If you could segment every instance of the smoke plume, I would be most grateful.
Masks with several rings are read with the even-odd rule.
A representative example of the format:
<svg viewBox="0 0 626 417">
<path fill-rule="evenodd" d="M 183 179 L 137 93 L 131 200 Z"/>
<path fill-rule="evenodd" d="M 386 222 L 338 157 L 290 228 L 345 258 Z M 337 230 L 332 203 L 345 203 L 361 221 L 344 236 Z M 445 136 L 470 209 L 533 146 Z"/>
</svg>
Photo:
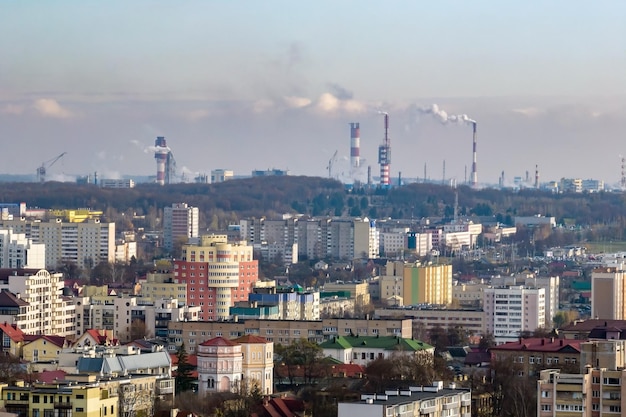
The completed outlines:
<svg viewBox="0 0 626 417">
<path fill-rule="evenodd" d="M 474 119 L 469 118 L 466 114 L 454 115 L 450 115 L 445 111 L 439 108 L 438 104 L 433 104 L 430 106 L 417 109 L 419 113 L 424 114 L 432 115 L 443 124 L 469 124 L 476 123 Z"/>
</svg>

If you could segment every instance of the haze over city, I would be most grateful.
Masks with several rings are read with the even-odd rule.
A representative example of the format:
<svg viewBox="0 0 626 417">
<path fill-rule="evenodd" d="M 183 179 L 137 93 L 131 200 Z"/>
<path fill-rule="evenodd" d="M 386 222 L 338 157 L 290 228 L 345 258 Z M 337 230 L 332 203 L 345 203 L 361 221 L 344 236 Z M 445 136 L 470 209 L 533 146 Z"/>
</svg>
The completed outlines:
<svg viewBox="0 0 626 417">
<path fill-rule="evenodd" d="M 155 174 L 154 159 L 150 150 L 156 136 L 165 136 L 180 169 L 191 176 L 218 168 L 234 169 L 236 175 L 248 175 L 252 169 L 289 169 L 293 175 L 327 176 L 328 159 L 338 150 L 335 176 L 347 175 L 350 150 L 349 122 L 361 123 L 361 157 L 377 174 L 377 150 L 384 137 L 382 111 L 390 113 L 391 177 L 423 177 L 426 163 L 428 178 L 441 179 L 444 159 L 447 177 L 463 182 L 472 167 L 472 131 L 468 125 L 441 122 L 433 113 L 433 104 L 450 115 L 467 115 L 478 122 L 478 183 L 497 183 L 502 170 L 508 183 L 538 166 L 542 181 L 564 177 L 595 178 L 617 185 L 620 179 L 620 154 L 626 155 L 626 105 L 626 2 L 561 1 L 548 2 L 443 1 L 437 2 L 310 1 L 306 2 L 107 1 L 4 2 L 0 7 L 0 127 L 3 148 L 2 173 L 33 174 L 42 162 L 64 152 L 68 154 L 51 169 L 50 179 L 97 173 L 102 177 Z"/>
</svg>

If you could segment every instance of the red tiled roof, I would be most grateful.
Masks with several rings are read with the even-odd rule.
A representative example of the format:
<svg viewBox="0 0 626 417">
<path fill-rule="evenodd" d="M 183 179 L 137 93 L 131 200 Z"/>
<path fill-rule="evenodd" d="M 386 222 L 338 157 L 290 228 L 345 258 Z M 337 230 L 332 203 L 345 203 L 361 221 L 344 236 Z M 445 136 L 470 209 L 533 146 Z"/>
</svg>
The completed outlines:
<svg viewBox="0 0 626 417">
<path fill-rule="evenodd" d="M 56 370 L 54 371 L 47 371 L 39 372 L 36 377 L 37 381 L 48 384 L 51 384 L 55 382 L 65 380 L 66 372 L 62 370 Z"/>
<path fill-rule="evenodd" d="M 6 323 L 2 323 L 4 324 L 0 324 L 0 331 L 5 334 L 15 342 L 20 342 L 24 340 L 25 335 L 23 331 L 16 326 L 18 325 L 13 325 Z"/>
<path fill-rule="evenodd" d="M 197 367 L 197 355 L 193 354 L 191 354 L 187 356 L 187 362 L 192 366 Z M 175 353 L 171 353 L 170 355 L 172 363 L 172 367 L 178 364 L 178 358 L 176 354 Z"/>
<path fill-rule="evenodd" d="M 557 352 L 562 350 L 565 348 L 570 347 L 580 352 L 580 348 L 581 340 L 546 338 L 530 338 L 526 339 L 521 339 L 520 341 L 510 342 L 490 348 L 491 351 L 523 351 L 546 352 Z"/>
<path fill-rule="evenodd" d="M 200 346 L 235 346 L 238 344 L 237 343 L 219 336 L 212 339 L 210 339 L 200 344 Z"/>
<path fill-rule="evenodd" d="M 66 338 L 61 336 L 53 335 L 24 335 L 24 341 L 30 343 L 40 339 L 43 339 L 53 344 L 58 347 L 64 347 L 66 342 Z"/>
<path fill-rule="evenodd" d="M 245 344 L 265 344 L 269 343 L 268 340 L 262 337 L 254 335 L 246 335 L 232 340 L 235 342 Z"/>
</svg>

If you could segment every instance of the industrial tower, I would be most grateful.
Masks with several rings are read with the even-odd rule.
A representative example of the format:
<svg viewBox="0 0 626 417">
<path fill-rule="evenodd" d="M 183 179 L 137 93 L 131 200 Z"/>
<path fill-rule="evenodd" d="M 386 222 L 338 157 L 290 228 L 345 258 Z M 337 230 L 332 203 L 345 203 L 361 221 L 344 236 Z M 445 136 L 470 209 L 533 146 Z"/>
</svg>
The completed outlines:
<svg viewBox="0 0 626 417">
<path fill-rule="evenodd" d="M 350 146 L 350 171 L 351 179 L 354 179 L 359 168 L 361 163 L 360 158 L 360 127 L 359 123 L 350 123 L 350 131 L 351 135 Z"/>
<path fill-rule="evenodd" d="M 384 116 L 384 139 L 383 144 L 379 146 L 378 159 L 380 166 L 380 183 L 381 187 L 386 188 L 390 187 L 390 164 L 391 160 L 390 156 L 391 150 L 390 144 L 389 129 L 389 115 L 385 112 L 381 112 Z"/>
<path fill-rule="evenodd" d="M 167 145 L 165 137 L 157 137 L 155 141 L 155 147 L 154 156 L 156 161 L 157 169 L 156 183 L 160 185 L 170 184 L 175 172 L 175 161 L 172 153 L 170 149 Z"/>
<path fill-rule="evenodd" d="M 472 164 L 471 185 L 472 187 L 476 187 L 478 183 L 477 174 L 477 125 L 476 121 L 472 121 L 473 131 L 473 154 L 472 156 L 473 160 Z"/>
</svg>

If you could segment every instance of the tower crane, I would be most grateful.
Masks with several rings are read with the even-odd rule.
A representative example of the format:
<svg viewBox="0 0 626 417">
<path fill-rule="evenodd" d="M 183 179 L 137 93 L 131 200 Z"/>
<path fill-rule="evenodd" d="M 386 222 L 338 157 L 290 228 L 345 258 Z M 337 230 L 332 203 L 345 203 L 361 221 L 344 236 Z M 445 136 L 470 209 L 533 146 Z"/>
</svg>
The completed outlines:
<svg viewBox="0 0 626 417">
<path fill-rule="evenodd" d="M 337 159 L 338 150 L 336 150 L 331 158 L 329 159 L 327 169 L 329 178 L 332 178 L 332 169 Z"/>
<path fill-rule="evenodd" d="M 46 173 L 47 169 L 54 165 L 57 161 L 67 154 L 67 152 L 64 152 L 49 160 L 42 163 L 40 167 L 37 168 L 37 173 L 38 181 L 42 183 L 46 181 Z"/>
</svg>

